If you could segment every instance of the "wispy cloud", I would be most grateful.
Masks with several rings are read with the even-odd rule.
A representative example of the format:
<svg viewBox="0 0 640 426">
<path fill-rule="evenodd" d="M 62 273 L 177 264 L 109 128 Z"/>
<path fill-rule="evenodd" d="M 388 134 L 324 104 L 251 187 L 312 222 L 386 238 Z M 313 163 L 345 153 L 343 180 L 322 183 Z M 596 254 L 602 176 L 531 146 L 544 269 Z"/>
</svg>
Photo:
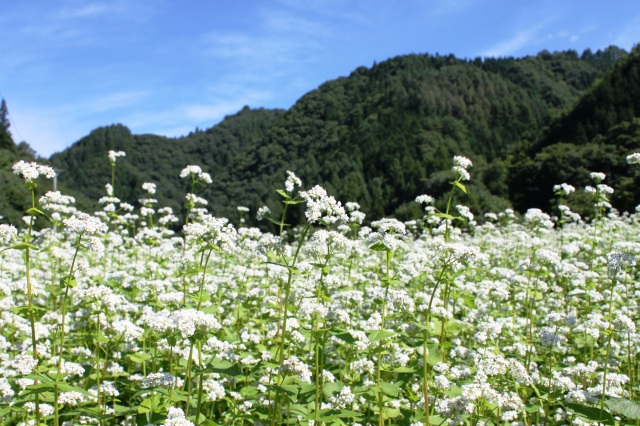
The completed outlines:
<svg viewBox="0 0 640 426">
<path fill-rule="evenodd" d="M 502 57 L 512 55 L 519 49 L 531 43 L 535 37 L 536 33 L 539 28 L 535 27 L 527 30 L 518 32 L 508 39 L 502 41 L 482 53 L 482 56 L 491 57 Z"/>
<path fill-rule="evenodd" d="M 539 11 L 534 9 L 519 12 L 519 16 L 514 17 L 514 27 L 518 29 L 509 37 L 500 41 L 489 48 L 480 53 L 482 56 L 491 57 L 498 57 L 515 55 L 521 50 L 529 46 L 541 45 L 546 41 L 556 38 L 568 38 L 567 32 L 560 30 L 550 30 L 551 25 L 559 18 L 554 12 L 550 10 L 546 12 L 544 18 L 534 19 L 535 24 L 526 26 L 521 24 L 524 22 L 530 22 L 531 18 L 526 15 L 536 16 Z"/>
<path fill-rule="evenodd" d="M 56 12 L 54 16 L 57 18 L 69 19 L 76 18 L 86 18 L 113 12 L 117 12 L 121 10 L 120 4 L 114 2 L 110 3 L 93 2 L 76 7 L 65 7 Z"/>
<path fill-rule="evenodd" d="M 144 101 L 151 94 L 147 91 L 126 91 L 122 92 L 118 92 L 100 96 L 91 99 L 84 103 L 85 109 L 92 112 L 102 112 L 115 109 L 132 106 L 134 104 Z"/>
</svg>

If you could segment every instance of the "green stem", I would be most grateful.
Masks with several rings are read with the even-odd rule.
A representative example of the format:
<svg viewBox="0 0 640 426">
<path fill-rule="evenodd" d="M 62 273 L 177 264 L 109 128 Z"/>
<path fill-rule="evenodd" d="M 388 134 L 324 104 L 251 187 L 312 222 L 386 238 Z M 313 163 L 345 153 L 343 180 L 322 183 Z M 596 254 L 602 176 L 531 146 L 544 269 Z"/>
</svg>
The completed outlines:
<svg viewBox="0 0 640 426">
<path fill-rule="evenodd" d="M 200 264 L 202 271 L 202 278 L 199 286 L 198 299 L 196 310 L 200 312 L 202 301 L 204 284 L 205 284 L 206 273 L 211 254 L 213 250 L 209 249 L 205 257 L 205 252 L 203 251 L 201 255 Z M 192 381 L 191 374 L 193 362 L 193 350 L 195 342 L 191 341 L 190 345 L 189 356 L 187 363 L 186 377 L 185 377 L 188 388 L 187 399 L 185 405 L 185 413 L 187 416 L 190 404 L 192 385 Z M 196 416 L 196 420 L 200 409 L 202 386 L 202 381 L 200 379 L 198 389 L 198 403 Z M 199 345 L 199 363 L 202 364 L 202 357 L 200 347 Z M 198 426 L 198 420 L 196 421 L 196 426 Z"/>
<path fill-rule="evenodd" d="M 391 250 L 386 250 L 386 267 L 384 280 L 385 286 L 385 291 L 382 308 L 381 330 L 385 329 L 387 301 L 388 293 L 390 285 L 390 262 L 392 254 Z M 384 426 L 385 421 L 383 411 L 383 407 L 384 403 L 383 399 L 383 395 L 381 387 L 381 377 L 382 355 L 382 350 L 379 350 L 377 361 L 377 377 L 378 399 L 379 421 L 379 426 Z M 382 349 L 383 342 L 385 340 L 380 340 L 379 347 Z"/>
<path fill-rule="evenodd" d="M 600 415 L 602 415 L 602 411 L 604 411 L 605 403 L 606 382 L 608 370 L 610 353 L 611 349 L 611 343 L 613 335 L 612 321 L 613 301 L 613 296 L 616 279 L 613 279 L 613 284 L 610 291 L 609 305 L 608 316 L 609 329 L 607 330 L 608 336 L 606 351 L 606 356 L 604 365 L 603 378 L 602 388 L 601 405 L 601 411 Z"/>
<path fill-rule="evenodd" d="M 293 275 L 293 269 L 296 263 L 304 240 L 311 226 L 307 224 L 299 241 L 294 257 L 290 265 L 288 265 L 288 276 L 285 288 L 284 309 L 282 326 L 280 330 L 281 334 L 280 342 L 278 351 L 279 355 L 279 364 L 282 365 L 284 361 L 284 351 L 288 313 L 288 307 L 291 290 L 291 286 Z"/>
<path fill-rule="evenodd" d="M 30 249 L 27 245 L 25 252 L 26 271 L 27 289 L 28 308 L 31 332 L 32 347 L 33 357 L 36 362 L 36 364 L 38 360 L 37 341 L 35 327 L 35 314 L 33 302 L 33 291 L 31 279 L 31 266 Z M 31 214 L 29 223 L 27 239 L 27 243 L 31 243 L 34 220 L 34 214 Z M 40 425 L 39 399 L 39 395 L 35 393 L 35 406 L 36 424 Z M 30 186 L 31 194 L 31 202 L 32 208 L 35 208 L 35 182 Z M 37 379 L 33 384 L 38 384 Z"/>
<path fill-rule="evenodd" d="M 423 334 L 424 338 L 423 343 L 423 390 L 425 405 L 425 426 L 429 426 L 430 424 L 429 392 L 428 385 L 428 364 L 427 360 L 428 350 L 427 344 L 428 332 L 427 328 L 431 318 L 431 314 L 432 304 L 434 300 L 436 291 L 441 283 L 449 266 L 446 262 L 437 279 L 431 294 L 427 310 L 425 314 L 425 326 Z"/>
<path fill-rule="evenodd" d="M 74 255 L 68 276 L 65 283 L 65 292 L 60 302 L 61 316 L 60 341 L 58 351 L 58 361 L 57 366 L 58 376 L 61 376 L 62 363 L 64 347 L 65 333 L 66 306 L 69 290 L 72 284 L 71 282 L 73 278 L 75 265 L 77 257 L 80 248 L 80 244 L 82 237 L 82 233 L 78 238 Z M 57 400 L 58 398 L 58 387 L 54 385 L 54 425 L 59 426 L 59 408 Z"/>
</svg>

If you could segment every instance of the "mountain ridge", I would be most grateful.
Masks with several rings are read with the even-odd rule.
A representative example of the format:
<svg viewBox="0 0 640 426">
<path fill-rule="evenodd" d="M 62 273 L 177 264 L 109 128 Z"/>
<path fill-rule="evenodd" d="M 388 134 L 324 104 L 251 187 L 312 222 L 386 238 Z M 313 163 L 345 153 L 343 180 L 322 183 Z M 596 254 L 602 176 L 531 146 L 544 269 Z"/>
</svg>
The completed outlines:
<svg viewBox="0 0 640 426">
<path fill-rule="evenodd" d="M 468 197 L 460 201 L 479 214 L 524 205 L 515 193 L 514 175 L 525 176 L 528 171 L 525 152 L 535 156 L 541 142 L 557 122 L 565 117 L 597 81 L 603 81 L 616 63 L 624 62 L 628 53 L 614 46 L 595 53 L 587 50 L 580 55 L 574 51 L 554 52 L 542 51 L 538 55 L 519 58 L 489 58 L 459 59 L 452 55 L 403 55 L 366 67 L 358 67 L 348 76 L 330 80 L 304 95 L 288 110 L 251 109 L 247 107 L 205 130 L 197 130 L 183 137 L 171 138 L 149 134 L 135 136 L 123 125 L 101 126 L 65 150 L 52 156 L 48 162 L 62 170 L 58 184 L 63 192 L 76 196 L 80 207 L 88 211 L 99 209 L 95 201 L 104 194 L 104 185 L 110 179 L 110 168 L 106 155 L 108 150 L 124 150 L 128 157 L 117 161 L 116 195 L 134 205 L 142 195 L 141 184 L 146 181 L 157 182 L 159 206 L 167 205 L 180 213 L 187 186 L 177 174 L 186 164 L 198 164 L 214 178 L 213 184 L 201 189 L 201 195 L 208 200 L 213 214 L 239 220 L 237 205 L 248 206 L 254 212 L 265 203 L 277 211 L 280 203 L 275 190 L 280 188 L 288 170 L 295 171 L 307 186 L 319 184 L 343 201 L 357 201 L 372 219 L 393 215 L 405 220 L 420 215 L 420 209 L 412 200 L 419 194 L 428 193 L 441 199 L 448 186 L 450 162 L 453 155 L 466 155 L 474 161 Z M 536 202 L 547 210 L 552 189 L 539 187 Z"/>
</svg>

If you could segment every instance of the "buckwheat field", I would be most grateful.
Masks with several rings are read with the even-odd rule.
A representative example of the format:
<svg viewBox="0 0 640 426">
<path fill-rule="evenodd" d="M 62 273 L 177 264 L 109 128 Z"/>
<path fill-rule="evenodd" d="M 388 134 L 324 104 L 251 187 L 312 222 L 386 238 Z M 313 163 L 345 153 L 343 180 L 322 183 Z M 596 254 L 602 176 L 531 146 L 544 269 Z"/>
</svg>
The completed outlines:
<svg viewBox="0 0 640 426">
<path fill-rule="evenodd" d="M 118 162 L 126 161 L 125 153 L 110 151 L 111 181 L 107 175 L 102 211 L 90 214 L 76 210 L 73 198 L 54 191 L 36 197 L 36 179 L 53 179 L 55 170 L 42 164 L 19 162 L 13 166 L 33 198 L 21 225 L 0 224 L 0 424 L 5 425 L 410 425 L 638 425 L 640 417 L 638 306 L 640 287 L 636 259 L 640 252 L 640 215 L 616 212 L 607 201 L 612 191 L 602 173 L 592 173 L 593 185 L 584 189 L 594 198 L 592 216 L 584 219 L 562 204 L 576 189 L 562 182 L 552 189 L 558 200 L 557 217 L 532 208 L 521 216 L 508 210 L 477 217 L 466 207 L 453 203 L 455 193 L 463 200 L 473 164 L 466 157 L 454 157 L 447 207 L 436 209 L 429 194 L 415 199 L 424 209 L 423 219 L 404 223 L 392 218 L 368 221 L 356 202 L 340 203 L 319 186 L 307 186 L 291 172 L 283 177 L 282 208 L 276 217 L 266 207 L 254 212 L 240 205 L 238 209 L 245 217 L 257 215 L 272 233 L 214 216 L 197 189 L 215 179 L 196 165 L 188 165 L 181 174 L 192 190 L 184 196 L 184 220 L 154 200 L 155 183 L 142 185 L 148 196 L 136 207 L 120 201 L 114 190 Z M 303 225 L 287 226 L 292 210 L 303 208 Z M 626 161 L 639 164 L 640 154 L 631 154 Z"/>
</svg>

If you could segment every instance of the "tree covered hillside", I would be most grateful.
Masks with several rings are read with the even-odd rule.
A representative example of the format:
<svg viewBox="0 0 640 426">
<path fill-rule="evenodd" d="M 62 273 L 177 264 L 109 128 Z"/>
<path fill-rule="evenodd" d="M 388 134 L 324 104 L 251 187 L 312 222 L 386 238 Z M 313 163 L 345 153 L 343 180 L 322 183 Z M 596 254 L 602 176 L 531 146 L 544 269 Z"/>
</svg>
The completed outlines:
<svg viewBox="0 0 640 426">
<path fill-rule="evenodd" d="M 567 111 L 552 124 L 544 136 L 521 151 L 513 161 L 510 199 L 516 208 L 523 210 L 532 206 L 549 208 L 552 195 L 549 190 L 554 184 L 566 182 L 578 187 L 592 184 L 589 179 L 589 171 L 603 172 L 608 176 L 605 183 L 616 189 L 611 199 L 613 205 L 622 210 L 631 211 L 640 203 L 640 194 L 637 190 L 640 180 L 639 173 L 625 162 L 626 155 L 640 149 L 640 48 L 635 48 L 629 56 L 615 64 L 611 70 L 585 92 L 575 107 Z M 586 208 L 590 203 L 587 196 L 576 194 L 572 203 L 574 208 L 588 214 Z"/>
<path fill-rule="evenodd" d="M 305 182 L 322 184 L 341 199 L 358 201 L 366 211 L 375 217 L 391 214 L 405 219 L 416 213 L 417 206 L 412 201 L 417 194 L 428 193 L 436 196 L 446 192 L 451 156 L 458 154 L 469 156 L 475 163 L 470 194 L 470 207 L 479 212 L 501 209 L 509 205 L 508 168 L 510 153 L 525 140 L 537 140 L 549 123 L 576 102 L 580 96 L 623 52 L 614 47 L 604 52 L 579 56 L 574 52 L 542 53 L 534 57 L 521 58 L 461 60 L 451 56 L 412 55 L 394 58 L 369 68 L 361 67 L 347 77 L 328 82 L 303 97 L 279 120 L 262 141 L 252 166 L 255 181 L 270 182 L 263 197 L 271 193 L 270 187 L 277 186 L 287 168 L 296 171 Z"/>
<path fill-rule="evenodd" d="M 404 220 L 419 215 L 419 208 L 412 200 L 419 194 L 443 195 L 448 185 L 452 155 L 465 155 L 473 160 L 472 179 L 465 202 L 477 213 L 500 210 L 512 205 L 525 206 L 514 192 L 513 160 L 522 165 L 548 135 L 548 129 L 565 128 L 573 108 L 585 93 L 595 93 L 614 63 L 625 63 L 626 52 L 614 46 L 602 51 L 542 53 L 522 58 L 457 59 L 452 55 L 406 55 L 355 70 L 348 76 L 329 81 L 305 95 L 290 110 L 245 109 L 204 131 L 197 130 L 182 138 L 168 138 L 152 135 L 133 135 L 123 124 L 99 128 L 49 160 L 53 166 L 60 169 L 59 186 L 63 192 L 75 196 L 81 209 L 92 211 L 99 208 L 95 201 L 105 194 L 104 185 L 110 181 L 109 150 L 125 151 L 128 155 L 117 163 L 115 192 L 119 198 L 134 205 L 143 194 L 142 182 L 155 182 L 158 186 L 159 206 L 170 206 L 180 214 L 188 184 L 177 175 L 188 164 L 198 164 L 213 177 L 214 183 L 201 191 L 215 214 L 238 220 L 237 205 L 245 205 L 253 211 L 265 204 L 277 210 L 280 204 L 276 189 L 281 188 L 288 169 L 301 176 L 305 186 L 320 184 L 342 201 L 357 201 L 372 219 L 392 215 Z M 552 187 L 545 184 L 537 187 L 548 198 Z"/>
<path fill-rule="evenodd" d="M 203 189 L 203 196 L 210 202 L 209 206 L 217 215 L 235 217 L 236 207 L 251 189 L 244 186 L 248 178 L 244 174 L 245 165 L 253 155 L 257 142 L 283 113 L 279 110 L 251 109 L 245 108 L 237 114 L 226 118 L 222 123 L 205 131 L 196 131 L 185 137 L 175 139 L 151 135 L 132 135 L 129 129 L 122 125 L 114 125 L 97 129 L 65 151 L 52 156 L 51 163 L 64 171 L 59 175 L 60 186 L 64 192 L 76 196 L 80 208 L 90 211 L 98 209 L 96 200 L 105 195 L 105 184 L 111 183 L 111 169 L 107 154 L 109 150 L 124 151 L 127 157 L 116 162 L 115 196 L 134 205 L 140 197 L 146 197 L 140 185 L 145 182 L 157 183 L 158 191 L 155 195 L 159 202 L 159 206 L 173 207 L 175 214 L 180 214 L 189 183 L 179 178 L 180 171 L 188 164 L 197 164 L 214 176 L 214 183 Z"/>
</svg>

